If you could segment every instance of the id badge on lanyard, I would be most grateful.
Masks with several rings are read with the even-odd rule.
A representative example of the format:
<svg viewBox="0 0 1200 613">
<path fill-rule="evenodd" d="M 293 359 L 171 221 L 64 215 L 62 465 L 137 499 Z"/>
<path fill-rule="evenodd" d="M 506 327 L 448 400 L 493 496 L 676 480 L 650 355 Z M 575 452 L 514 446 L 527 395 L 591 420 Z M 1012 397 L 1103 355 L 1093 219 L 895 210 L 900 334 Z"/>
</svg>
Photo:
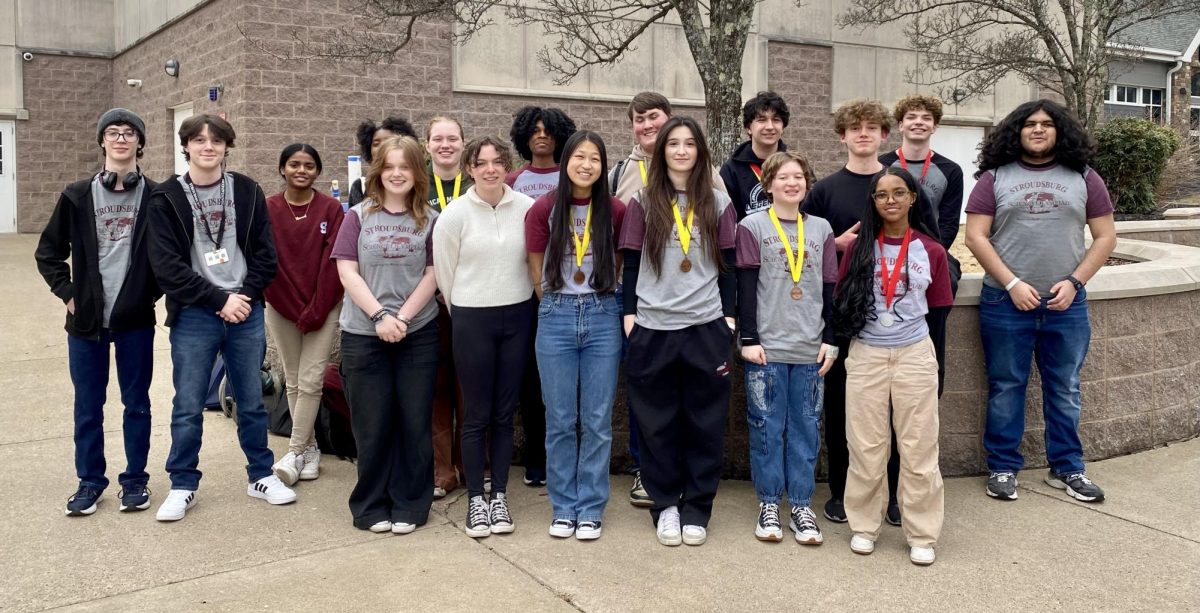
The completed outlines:
<svg viewBox="0 0 1200 613">
<path fill-rule="evenodd" d="M 226 248 L 222 247 L 204 254 L 206 265 L 210 267 L 222 264 L 229 262 L 229 256 Z"/>
</svg>

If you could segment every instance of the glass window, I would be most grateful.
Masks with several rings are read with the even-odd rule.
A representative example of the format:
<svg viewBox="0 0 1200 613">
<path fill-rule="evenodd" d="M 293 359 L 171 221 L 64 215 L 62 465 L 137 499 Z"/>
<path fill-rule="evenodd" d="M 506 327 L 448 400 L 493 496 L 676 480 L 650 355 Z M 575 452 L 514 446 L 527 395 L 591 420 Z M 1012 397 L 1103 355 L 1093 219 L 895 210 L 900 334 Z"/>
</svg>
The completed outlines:
<svg viewBox="0 0 1200 613">
<path fill-rule="evenodd" d="M 1143 90 L 1143 103 L 1148 104 L 1162 106 L 1163 89 L 1151 89 L 1147 88 Z"/>
</svg>

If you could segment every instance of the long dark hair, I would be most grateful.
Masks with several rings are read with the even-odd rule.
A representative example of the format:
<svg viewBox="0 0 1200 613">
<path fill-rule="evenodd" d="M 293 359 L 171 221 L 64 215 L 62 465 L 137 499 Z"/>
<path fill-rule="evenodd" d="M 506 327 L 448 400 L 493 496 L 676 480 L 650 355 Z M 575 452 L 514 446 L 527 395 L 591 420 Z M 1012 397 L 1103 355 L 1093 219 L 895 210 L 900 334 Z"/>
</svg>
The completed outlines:
<svg viewBox="0 0 1200 613">
<path fill-rule="evenodd" d="M 978 170 L 975 174 L 976 179 L 988 171 L 1021 159 L 1024 151 L 1021 141 L 1021 131 L 1027 119 L 1038 110 L 1045 111 L 1054 122 L 1056 137 L 1054 149 L 1054 161 L 1082 173 L 1093 160 L 1096 150 L 1094 141 L 1073 114 L 1063 105 L 1046 98 L 1022 104 L 1005 117 L 983 141 L 978 159 Z"/>
<path fill-rule="evenodd" d="M 695 210 L 695 217 L 699 223 L 701 242 L 708 257 L 720 270 L 724 270 L 724 262 L 721 256 L 718 241 L 718 217 L 714 197 L 710 153 L 702 130 L 696 121 L 687 116 L 673 116 L 660 129 L 651 160 L 647 185 L 641 192 L 641 203 L 646 215 L 644 249 L 649 257 L 649 264 L 657 276 L 661 274 L 663 254 L 675 223 L 672 209 L 675 198 L 675 189 L 669 178 L 666 159 L 666 145 L 670 132 L 681 125 L 689 129 L 696 143 L 697 152 L 695 164 L 687 180 L 686 191 L 689 207 Z"/>
<path fill-rule="evenodd" d="M 562 260 L 568 252 L 567 245 L 573 242 L 572 229 L 572 183 L 568 175 L 567 167 L 574 152 L 583 142 L 590 142 L 598 148 L 600 157 L 600 174 L 591 187 L 591 243 L 593 254 L 593 267 L 588 286 L 600 293 L 610 293 L 616 290 L 616 272 L 613 231 L 612 199 L 607 179 L 608 167 L 606 148 L 600 134 L 582 129 L 576 132 L 567 139 L 564 145 L 559 180 L 550 219 L 550 238 L 545 259 L 550 265 L 546 267 L 545 278 L 549 291 L 559 291 L 563 288 Z"/>
<path fill-rule="evenodd" d="M 307 143 L 294 143 L 287 146 L 282 150 L 279 161 L 279 171 L 281 175 L 287 163 L 294 154 L 301 152 L 308 154 L 313 158 L 316 168 L 318 177 L 323 170 L 323 164 L 320 156 L 316 149 Z"/>
<path fill-rule="evenodd" d="M 908 190 L 914 194 L 914 200 L 908 215 L 908 224 L 914 230 L 930 236 L 936 236 L 924 222 L 924 209 L 929 205 L 925 202 L 920 185 L 909 172 L 897 166 L 886 168 L 872 177 L 865 201 L 865 208 L 858 237 L 851 250 L 843 256 L 850 259 L 846 276 L 840 282 L 834 298 L 834 326 L 837 336 L 844 340 L 856 337 L 869 320 L 875 319 L 875 269 L 876 263 L 875 244 L 876 238 L 883 229 L 883 220 L 876 208 L 873 197 L 878 183 L 884 176 L 891 175 L 901 178 L 905 183 Z M 909 261 L 906 257 L 905 270 L 907 276 Z M 897 302 L 904 298 L 903 294 L 895 298 Z"/>
</svg>

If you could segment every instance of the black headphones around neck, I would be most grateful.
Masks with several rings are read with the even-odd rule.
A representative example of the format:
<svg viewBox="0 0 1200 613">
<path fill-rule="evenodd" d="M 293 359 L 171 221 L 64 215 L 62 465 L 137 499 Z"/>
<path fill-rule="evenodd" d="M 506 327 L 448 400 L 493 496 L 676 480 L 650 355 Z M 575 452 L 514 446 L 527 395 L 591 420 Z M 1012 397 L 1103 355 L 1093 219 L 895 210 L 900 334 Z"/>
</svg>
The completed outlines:
<svg viewBox="0 0 1200 613">
<path fill-rule="evenodd" d="M 114 190 L 117 184 L 118 178 L 118 172 L 103 170 L 97 175 L 102 186 L 109 190 Z M 131 190 L 136 188 L 141 179 L 140 167 L 136 170 L 128 173 L 121 179 L 121 183 L 125 190 Z"/>
</svg>

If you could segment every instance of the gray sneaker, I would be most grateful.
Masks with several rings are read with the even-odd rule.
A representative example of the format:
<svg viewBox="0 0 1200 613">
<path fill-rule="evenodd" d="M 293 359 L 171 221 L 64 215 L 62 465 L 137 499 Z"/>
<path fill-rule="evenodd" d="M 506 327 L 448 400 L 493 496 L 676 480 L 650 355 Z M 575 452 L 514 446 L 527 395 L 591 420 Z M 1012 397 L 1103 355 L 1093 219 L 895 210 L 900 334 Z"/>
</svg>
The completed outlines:
<svg viewBox="0 0 1200 613">
<path fill-rule="evenodd" d="M 1018 484 L 1016 474 L 1012 472 L 1003 471 L 999 472 L 991 472 L 987 484 L 986 492 L 988 496 L 1002 500 L 1015 500 L 1019 497 L 1016 489 Z"/>
<path fill-rule="evenodd" d="M 1045 483 L 1053 488 L 1065 490 L 1071 497 L 1084 502 L 1102 502 L 1104 498 L 1104 493 L 1102 489 L 1088 478 L 1085 473 L 1081 472 L 1064 475 L 1059 475 L 1050 469 L 1045 478 Z"/>
</svg>

